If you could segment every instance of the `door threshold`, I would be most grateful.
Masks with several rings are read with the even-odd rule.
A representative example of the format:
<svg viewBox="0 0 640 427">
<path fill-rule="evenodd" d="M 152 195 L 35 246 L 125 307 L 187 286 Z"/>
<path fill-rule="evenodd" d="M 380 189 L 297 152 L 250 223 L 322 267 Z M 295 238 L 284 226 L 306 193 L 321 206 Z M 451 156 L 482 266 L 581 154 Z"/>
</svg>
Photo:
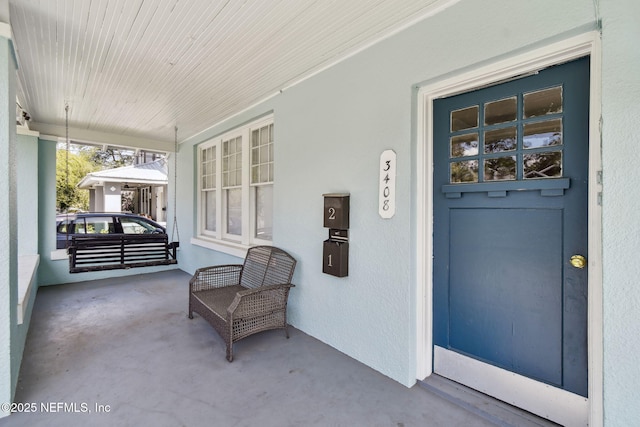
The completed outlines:
<svg viewBox="0 0 640 427">
<path fill-rule="evenodd" d="M 450 402 L 498 426 L 505 427 L 510 427 L 514 426 L 523 427 L 552 427 L 560 425 L 516 407 L 458 383 L 436 374 L 433 374 L 418 383 L 422 388 L 441 397 Z"/>
</svg>

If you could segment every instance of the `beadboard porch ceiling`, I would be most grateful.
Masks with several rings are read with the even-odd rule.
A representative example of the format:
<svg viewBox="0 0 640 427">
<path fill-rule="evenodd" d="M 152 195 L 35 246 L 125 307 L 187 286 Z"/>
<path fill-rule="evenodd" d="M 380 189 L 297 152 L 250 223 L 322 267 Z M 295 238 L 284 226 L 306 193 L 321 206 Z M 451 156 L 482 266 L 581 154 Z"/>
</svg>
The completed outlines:
<svg viewBox="0 0 640 427">
<path fill-rule="evenodd" d="M 320 71 L 415 22 L 437 13 L 457 0 L 10 0 L 10 17 L 18 65 L 17 99 L 20 105 L 31 117 L 29 128 L 51 135 L 65 136 L 65 104 L 69 105 L 70 134 L 74 139 L 171 150 L 174 138 L 174 127 L 178 126 L 178 140 L 182 141 Z"/>
</svg>

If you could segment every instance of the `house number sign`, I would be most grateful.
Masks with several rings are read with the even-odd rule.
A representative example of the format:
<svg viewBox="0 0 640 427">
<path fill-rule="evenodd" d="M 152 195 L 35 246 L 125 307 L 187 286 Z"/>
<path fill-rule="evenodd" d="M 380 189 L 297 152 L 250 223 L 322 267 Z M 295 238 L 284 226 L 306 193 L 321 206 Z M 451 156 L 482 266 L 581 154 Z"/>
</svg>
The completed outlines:
<svg viewBox="0 0 640 427">
<path fill-rule="evenodd" d="M 392 150 L 386 150 L 380 155 L 379 184 L 379 213 L 382 218 L 388 219 L 393 217 L 395 213 L 396 191 L 396 153 Z"/>
</svg>

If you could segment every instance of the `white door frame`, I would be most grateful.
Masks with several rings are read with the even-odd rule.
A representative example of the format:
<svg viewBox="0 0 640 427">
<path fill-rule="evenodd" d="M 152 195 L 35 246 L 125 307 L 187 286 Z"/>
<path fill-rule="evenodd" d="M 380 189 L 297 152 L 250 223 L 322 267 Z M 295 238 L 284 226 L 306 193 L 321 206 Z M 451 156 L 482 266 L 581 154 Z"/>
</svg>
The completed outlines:
<svg viewBox="0 0 640 427">
<path fill-rule="evenodd" d="M 433 165 L 433 124 L 431 119 L 434 99 L 465 92 L 532 73 L 543 68 L 590 55 L 589 189 L 588 200 L 589 217 L 588 226 L 588 364 L 589 426 L 603 425 L 603 344 L 602 329 L 603 321 L 602 306 L 602 269 L 601 208 L 599 200 L 601 193 L 601 128 L 601 48 L 599 32 L 591 32 L 555 43 L 450 77 L 444 76 L 423 85 L 418 91 L 417 106 L 417 184 L 416 188 L 417 212 L 417 261 L 416 329 L 417 379 L 423 379 L 431 375 L 433 363 L 432 316 L 432 266 L 429 260 L 433 259 L 433 191 L 432 187 Z"/>
</svg>

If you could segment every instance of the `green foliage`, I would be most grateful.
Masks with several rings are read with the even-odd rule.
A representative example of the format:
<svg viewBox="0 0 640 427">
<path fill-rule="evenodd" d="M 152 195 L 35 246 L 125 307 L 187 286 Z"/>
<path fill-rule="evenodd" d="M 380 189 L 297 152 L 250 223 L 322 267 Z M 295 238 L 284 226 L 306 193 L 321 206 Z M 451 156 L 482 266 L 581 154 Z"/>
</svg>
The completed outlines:
<svg viewBox="0 0 640 427">
<path fill-rule="evenodd" d="M 97 170 L 94 164 L 90 162 L 86 155 L 81 152 L 77 153 L 71 152 L 68 153 L 68 170 L 67 167 L 67 154 L 66 150 L 58 149 L 56 155 L 56 209 L 62 213 L 72 209 L 89 210 L 89 190 L 78 189 L 77 185 L 87 174 Z"/>
</svg>

